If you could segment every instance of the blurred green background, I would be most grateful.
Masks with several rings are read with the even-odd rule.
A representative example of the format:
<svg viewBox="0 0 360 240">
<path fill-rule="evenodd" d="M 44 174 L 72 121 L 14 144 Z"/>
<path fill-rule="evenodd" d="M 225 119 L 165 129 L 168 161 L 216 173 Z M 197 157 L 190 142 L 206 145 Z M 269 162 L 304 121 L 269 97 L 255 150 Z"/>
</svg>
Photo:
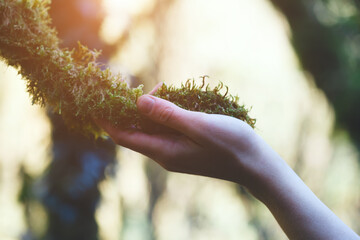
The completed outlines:
<svg viewBox="0 0 360 240">
<path fill-rule="evenodd" d="M 241 103 L 252 107 L 251 116 L 257 119 L 257 131 L 295 170 L 317 195 L 348 225 L 360 234 L 360 171 L 359 166 L 360 128 L 360 3 L 355 0 L 222 0 L 52 0 L 51 16 L 65 47 L 72 47 L 79 40 L 90 47 L 103 50 L 101 61 L 109 64 L 114 72 L 121 72 L 133 87 L 143 82 L 146 92 L 160 81 L 179 86 L 189 78 L 210 75 L 210 85 L 217 85 L 220 80 L 228 85 L 231 94 L 239 96 Z M 32 106 L 24 83 L 15 70 L 0 61 L 0 238 L 6 240 L 18 239 L 31 240 L 39 239 L 166 240 L 222 240 L 227 239 L 270 240 L 287 239 L 267 209 L 239 186 L 224 181 L 167 172 L 143 156 L 124 148 L 116 147 L 109 141 L 93 141 L 66 130 L 59 117 L 37 106 Z"/>
</svg>

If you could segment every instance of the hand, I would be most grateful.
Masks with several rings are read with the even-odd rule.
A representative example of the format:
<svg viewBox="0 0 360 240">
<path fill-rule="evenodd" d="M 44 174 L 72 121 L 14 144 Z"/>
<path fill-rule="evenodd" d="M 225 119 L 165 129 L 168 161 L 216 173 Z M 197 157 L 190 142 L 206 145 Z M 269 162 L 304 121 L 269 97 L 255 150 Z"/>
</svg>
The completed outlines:
<svg viewBox="0 0 360 240">
<path fill-rule="evenodd" d="M 249 125 L 240 120 L 227 116 L 188 111 L 180 108 L 169 102 L 150 95 L 143 95 L 137 102 L 139 112 L 153 121 L 175 130 L 173 134 L 149 134 L 136 130 L 124 130 L 116 128 L 104 121 L 97 121 L 105 129 L 116 143 L 141 153 L 153 159 L 166 169 L 172 171 L 207 176 L 236 182 L 248 188 L 252 194 L 267 206 L 290 239 L 360 239 L 352 230 L 348 227 L 321 202 L 281 158 L 278 154 L 271 149 L 252 129 Z"/>
<path fill-rule="evenodd" d="M 248 173 L 250 158 L 253 148 L 254 139 L 256 135 L 250 126 L 240 120 L 230 117 L 222 115 L 208 114 L 184 110 L 169 102 L 159 98 L 149 95 L 145 95 L 140 97 L 137 103 L 139 112 L 155 122 L 173 129 L 177 133 L 169 134 L 149 134 L 136 130 L 125 130 L 114 127 L 110 124 L 101 120 L 97 122 L 104 130 L 108 132 L 111 138 L 118 144 L 143 154 L 154 160 L 166 169 L 170 171 L 193 174 L 212 177 L 241 183 L 245 185 Z"/>
</svg>

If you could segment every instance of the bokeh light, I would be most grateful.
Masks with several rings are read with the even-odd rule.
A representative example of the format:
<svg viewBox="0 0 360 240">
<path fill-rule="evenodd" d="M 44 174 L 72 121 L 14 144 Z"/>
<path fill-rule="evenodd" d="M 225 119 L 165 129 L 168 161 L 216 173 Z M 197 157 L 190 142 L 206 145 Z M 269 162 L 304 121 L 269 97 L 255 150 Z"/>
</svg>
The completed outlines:
<svg viewBox="0 0 360 240">
<path fill-rule="evenodd" d="M 317 87 L 312 75 L 303 69 L 291 42 L 292 34 L 286 18 L 266 0 L 135 0 L 104 0 L 103 4 L 106 15 L 100 34 L 106 43 L 117 45 L 119 50 L 109 62 L 114 70 L 128 73 L 148 90 L 160 81 L 178 86 L 190 77 L 200 81 L 199 76 L 210 75 L 209 84 L 216 85 L 221 81 L 229 87 L 231 94 L 239 96 L 240 102 L 252 108 L 251 115 L 257 119 L 256 131 L 288 162 L 318 196 L 348 224 L 355 229 L 359 229 L 359 215 L 353 209 L 357 208 L 360 196 L 359 153 L 348 132 L 336 128 L 334 109 L 324 93 Z M 143 156 L 125 148 L 118 148 L 117 159 L 118 163 L 114 176 L 109 175 L 99 186 L 102 198 L 96 213 L 100 239 L 107 240 L 142 240 L 151 239 L 165 240 L 276 239 L 287 239 L 267 209 L 259 202 L 250 197 L 237 185 L 223 181 L 167 172 Z M 20 239 L 27 230 L 25 207 L 17 200 L 22 185 L 20 175 L 22 166 L 35 178 L 40 178 L 49 163 L 50 126 L 43 109 L 32 105 L 24 83 L 16 71 L 1 61 L 0 73 L 0 239 Z M 351 17 L 355 10 L 349 2 L 338 8 L 339 0 L 315 3 L 316 17 L 325 24 L 331 25 L 345 17 Z M 42 207 L 33 203 L 31 209 L 40 217 L 44 215 Z M 153 207 L 151 201 L 152 193 L 157 186 L 161 189 Z M 45 231 L 39 226 L 38 231 Z"/>
</svg>

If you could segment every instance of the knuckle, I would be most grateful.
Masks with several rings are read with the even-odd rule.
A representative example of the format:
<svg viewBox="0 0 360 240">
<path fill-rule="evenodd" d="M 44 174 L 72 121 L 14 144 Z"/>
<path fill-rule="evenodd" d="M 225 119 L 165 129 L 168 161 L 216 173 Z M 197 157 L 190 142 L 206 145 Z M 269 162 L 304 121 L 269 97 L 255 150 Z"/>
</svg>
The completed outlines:
<svg viewBox="0 0 360 240">
<path fill-rule="evenodd" d="M 174 112 L 174 110 L 170 107 L 164 107 L 164 108 L 160 110 L 159 115 L 159 120 L 162 122 L 166 122 L 170 121 L 173 116 Z"/>
</svg>

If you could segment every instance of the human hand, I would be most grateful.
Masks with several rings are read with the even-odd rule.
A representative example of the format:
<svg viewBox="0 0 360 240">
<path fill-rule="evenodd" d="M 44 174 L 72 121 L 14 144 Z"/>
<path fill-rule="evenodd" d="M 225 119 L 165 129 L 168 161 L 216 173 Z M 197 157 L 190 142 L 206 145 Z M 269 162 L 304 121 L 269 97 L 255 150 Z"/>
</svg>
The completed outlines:
<svg viewBox="0 0 360 240">
<path fill-rule="evenodd" d="M 251 127 L 244 122 L 235 118 L 227 116 L 188 111 L 180 108 L 172 103 L 150 95 L 144 95 L 138 99 L 137 106 L 140 113 L 157 123 L 173 129 L 174 133 L 162 133 L 150 134 L 137 130 L 116 128 L 107 122 L 98 121 L 99 125 L 107 131 L 113 140 L 118 144 L 143 154 L 154 160 L 166 169 L 171 171 L 205 176 L 227 180 L 238 183 L 246 187 L 251 193 L 268 207 L 290 239 L 359 239 L 359 237 L 328 209 L 310 190 L 284 161 L 255 133 Z"/>
<path fill-rule="evenodd" d="M 118 144 L 143 154 L 154 160 L 166 169 L 170 171 L 193 174 L 228 180 L 246 185 L 249 175 L 253 172 L 254 164 L 251 159 L 252 155 L 255 151 L 254 148 L 257 136 L 251 127 L 241 120 L 228 116 L 189 111 L 182 109 L 171 103 L 162 99 L 149 95 L 145 95 L 139 98 L 137 104 L 139 112 L 153 121 L 174 130 L 174 133 L 163 133 L 149 134 L 138 130 L 128 129 L 119 129 L 104 121 L 98 121 L 98 123 L 104 130 L 108 132 L 111 138 Z"/>
</svg>

